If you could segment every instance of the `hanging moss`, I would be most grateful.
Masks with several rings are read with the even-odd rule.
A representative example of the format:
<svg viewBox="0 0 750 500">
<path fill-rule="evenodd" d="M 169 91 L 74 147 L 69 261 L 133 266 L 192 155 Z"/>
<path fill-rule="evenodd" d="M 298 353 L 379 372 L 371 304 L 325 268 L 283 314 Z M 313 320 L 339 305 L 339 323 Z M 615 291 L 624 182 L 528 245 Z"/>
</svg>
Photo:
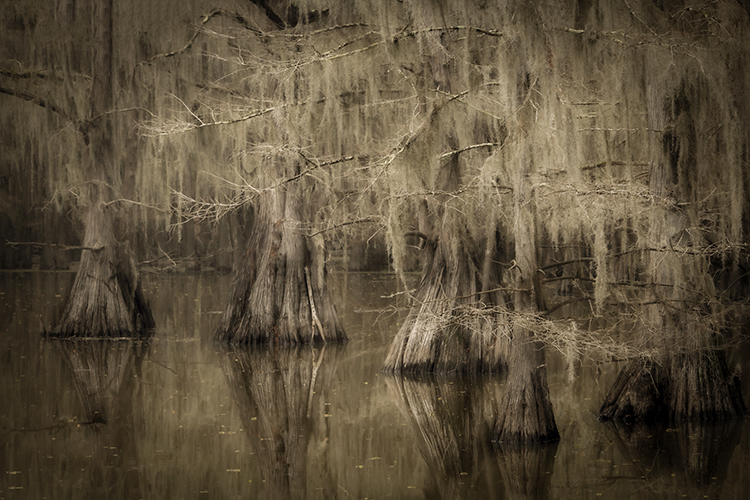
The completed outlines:
<svg viewBox="0 0 750 500">
<path fill-rule="evenodd" d="M 255 249 L 275 270 L 261 266 L 247 275 L 268 278 L 256 293 L 255 278 L 244 277 L 229 301 L 225 332 L 281 311 L 301 311 L 300 331 L 313 331 L 305 309 L 304 264 L 321 287 L 323 267 L 315 265 L 321 236 L 330 248 L 351 225 L 384 237 L 397 273 L 409 267 L 410 246 L 418 236 L 426 271 L 413 310 L 394 347 L 388 369 L 480 369 L 500 363 L 494 348 L 517 313 L 536 318 L 564 303 L 545 294 L 545 281 L 566 282 L 571 298 L 591 302 L 591 314 L 598 317 L 617 311 L 638 327 L 616 340 L 647 359 L 681 344 L 697 352 L 718 348 L 729 329 L 726 300 L 747 284 L 740 267 L 746 264 L 748 120 L 747 12 L 735 1 L 712 2 L 701 9 L 636 1 L 451 3 L 416 0 L 377 4 L 355 0 L 333 4 L 320 0 L 290 4 L 209 5 L 197 0 L 175 9 L 169 1 L 120 4 L 113 19 L 112 109 L 126 110 L 107 115 L 112 156 L 101 179 L 113 188 L 112 205 L 124 227 L 138 227 L 144 261 L 177 254 L 184 248 L 201 253 L 196 230 L 250 205 L 262 213 L 270 199 L 288 191 L 304 212 L 255 221 L 251 242 L 282 238 L 297 262 L 288 276 L 275 271 L 289 268 L 270 248 Z M 49 187 L 13 191 L 13 195 L 52 199 L 61 210 L 80 196 L 80 211 L 93 204 L 86 193 L 92 164 L 81 124 L 103 126 L 87 119 L 106 110 L 90 103 L 92 43 L 74 51 L 71 39 L 91 39 L 91 5 L 83 1 L 57 13 L 32 0 L 8 7 L 3 42 L 23 70 L 0 75 L 5 100 L 14 98 L 12 121 L 29 105 L 42 110 L 20 126 L 33 140 L 2 136 L 12 157 L 11 175 L 22 171 L 25 185 Z M 518 217 L 519 207 L 533 215 L 533 251 L 519 252 L 517 239 L 530 220 Z M 514 290 L 532 287 L 532 308 L 518 308 Z M 246 300 L 273 287 L 280 297 L 267 302 Z M 472 354 L 443 349 L 457 338 Z M 40 19 L 67 23 L 66 37 Z M 529 196 L 519 205 L 515 190 L 527 185 Z M 246 242 L 233 238 L 239 256 L 247 252 Z M 527 330 L 529 340 L 543 340 L 544 332 Z M 607 350 L 587 341 L 597 357 Z M 414 364 L 402 363 L 404 353 L 414 354 Z M 218 251 L 217 237 L 205 252 Z M 251 316 L 255 305 L 266 312 Z"/>
</svg>

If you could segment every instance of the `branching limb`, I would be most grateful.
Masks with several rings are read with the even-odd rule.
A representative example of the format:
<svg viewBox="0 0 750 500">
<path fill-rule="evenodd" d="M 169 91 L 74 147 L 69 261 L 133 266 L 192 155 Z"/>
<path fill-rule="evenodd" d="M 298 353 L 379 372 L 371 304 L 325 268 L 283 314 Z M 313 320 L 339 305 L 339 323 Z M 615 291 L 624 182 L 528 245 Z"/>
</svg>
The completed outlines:
<svg viewBox="0 0 750 500">
<path fill-rule="evenodd" d="M 165 59 L 178 56 L 190 50 L 198 37 L 203 31 L 208 22 L 215 17 L 220 16 L 224 16 L 234 20 L 247 29 L 258 33 L 257 28 L 252 27 L 248 21 L 242 16 L 236 13 L 230 12 L 223 9 L 215 9 L 202 17 L 195 31 L 190 39 L 181 49 L 161 54 L 155 55 L 137 64 L 148 64 L 158 59 Z"/>
<path fill-rule="evenodd" d="M 27 246 L 50 247 L 58 249 L 63 251 L 72 250 L 89 250 L 95 252 L 103 250 L 105 246 L 88 247 L 90 246 L 72 246 L 59 244 L 38 242 L 18 242 L 10 241 L 6 240 L 6 244 L 11 247 L 20 246 Z"/>
<path fill-rule="evenodd" d="M 116 203 L 126 203 L 140 206 L 154 210 L 164 213 L 170 213 L 172 211 L 161 208 L 157 206 L 144 203 L 129 199 L 123 198 L 119 198 L 106 203 L 105 202 L 105 206 L 109 206 Z"/>
<path fill-rule="evenodd" d="M 334 230 L 351 225 L 366 223 L 374 223 L 378 221 L 378 219 L 371 217 L 340 223 L 324 229 L 321 229 L 306 236 L 313 237 L 326 232 Z"/>
<path fill-rule="evenodd" d="M 72 123 L 77 124 L 77 122 L 71 118 L 67 112 L 63 109 L 48 99 L 45 99 L 26 91 L 18 89 L 11 89 L 4 86 L 0 86 L 0 94 L 6 94 L 39 106 L 53 112 Z"/>
</svg>

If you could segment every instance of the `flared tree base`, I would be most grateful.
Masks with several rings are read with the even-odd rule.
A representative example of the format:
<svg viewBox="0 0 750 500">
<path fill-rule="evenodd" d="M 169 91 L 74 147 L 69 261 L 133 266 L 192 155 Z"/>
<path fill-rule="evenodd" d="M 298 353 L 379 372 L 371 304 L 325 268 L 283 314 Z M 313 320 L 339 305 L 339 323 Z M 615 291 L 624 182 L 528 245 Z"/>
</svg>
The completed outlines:
<svg viewBox="0 0 750 500">
<path fill-rule="evenodd" d="M 646 422 L 702 421 L 708 422 L 725 420 L 745 416 L 746 409 L 737 377 L 732 376 L 728 369 L 724 353 L 718 350 L 707 349 L 697 352 L 672 356 L 662 367 L 651 361 L 642 360 L 631 362 L 619 375 L 600 409 L 599 418 L 603 421 L 617 421 L 627 423 Z"/>
<path fill-rule="evenodd" d="M 514 337 L 511 342 L 512 348 L 509 366 L 509 372 L 502 400 L 499 407 L 493 440 L 502 446 L 514 447 L 559 441 L 559 435 L 549 394 L 546 371 L 544 348 L 543 344 L 531 338 L 532 333 L 522 326 L 516 324 L 514 328 Z"/>
<path fill-rule="evenodd" d="M 43 332 L 43 336 L 55 338 L 132 338 L 148 336 L 156 323 L 141 288 L 135 264 L 129 250 L 115 241 L 111 216 L 103 203 L 91 209 L 87 220 L 83 251 L 79 268 L 65 308 L 57 326 L 51 332 Z"/>
<path fill-rule="evenodd" d="M 216 341 L 232 345 L 278 344 L 287 345 L 320 342 L 344 342 L 347 338 L 329 295 L 326 280 L 324 247 L 323 242 L 304 235 L 297 229 L 301 226 L 299 201 L 289 193 L 273 191 L 265 194 L 259 201 L 257 218 L 247 246 L 247 251 L 233 282 L 222 323 L 214 336 Z"/>
<path fill-rule="evenodd" d="M 508 325 L 504 299 L 500 290 L 498 272 L 480 272 L 479 259 L 464 248 L 455 251 L 446 243 L 427 243 L 435 246 L 425 250 L 431 252 L 413 307 L 392 343 L 384 364 L 383 371 L 388 374 L 449 373 L 471 374 L 476 373 L 500 373 L 505 371 L 508 351 Z"/>
</svg>

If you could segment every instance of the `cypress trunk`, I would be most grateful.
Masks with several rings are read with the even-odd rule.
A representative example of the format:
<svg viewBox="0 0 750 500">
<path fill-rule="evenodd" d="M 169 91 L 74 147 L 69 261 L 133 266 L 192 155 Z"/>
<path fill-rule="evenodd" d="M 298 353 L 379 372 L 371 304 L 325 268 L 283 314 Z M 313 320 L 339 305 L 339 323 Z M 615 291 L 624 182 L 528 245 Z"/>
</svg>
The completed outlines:
<svg viewBox="0 0 750 500">
<path fill-rule="evenodd" d="M 108 113 L 112 108 L 113 99 L 112 64 L 113 47 L 112 32 L 112 0 L 105 0 L 94 4 L 93 30 L 96 47 L 92 64 L 91 115 L 86 123 L 80 128 L 88 147 L 89 199 L 80 265 L 63 314 L 57 327 L 44 335 L 55 337 L 128 337 L 139 336 L 154 326 L 154 321 L 138 280 L 136 267 L 129 249 L 117 241 L 115 235 L 115 208 L 110 205 L 112 186 L 118 183 L 119 169 L 115 163 L 113 135 L 114 125 Z"/>
<path fill-rule="evenodd" d="M 116 241 L 113 229 L 113 218 L 110 209 L 101 199 L 94 206 L 90 207 L 87 219 L 80 265 L 65 308 L 58 324 L 47 336 L 54 337 L 88 337 L 117 338 L 143 336 L 156 325 L 141 288 L 134 261 L 129 249 Z"/>
<path fill-rule="evenodd" d="M 319 240 L 305 236 L 298 189 L 295 183 L 288 184 L 260 194 L 256 207 L 256 216 L 246 251 L 231 287 L 227 306 L 220 326 L 215 336 L 216 340 L 232 344 L 292 344 L 316 342 L 345 341 L 346 337 L 327 289 L 324 247 Z"/>
<path fill-rule="evenodd" d="M 388 373 L 440 373 L 457 372 L 466 373 L 489 372 L 499 373 L 504 367 L 507 346 L 502 336 L 507 326 L 505 314 L 496 309 L 506 304 L 499 288 L 499 271 L 495 265 L 485 275 L 480 257 L 468 248 L 472 246 L 470 238 L 460 230 L 459 221 L 455 221 L 454 232 L 443 231 L 438 242 L 427 241 L 423 250 L 427 255 L 423 274 L 413 307 L 390 347 L 383 369 Z M 494 258 L 494 251 L 487 258 Z"/>
<path fill-rule="evenodd" d="M 511 355 L 509 361 L 509 372 L 495 430 L 495 439 L 498 443 L 518 446 L 557 441 L 559 436 L 549 395 L 544 356 L 544 345 L 532 339 L 532 334 L 523 326 L 515 324 L 511 347 Z"/>
<path fill-rule="evenodd" d="M 510 347 L 509 372 L 495 430 L 495 440 L 504 444 L 521 445 L 559 440 L 559 436 L 549 395 L 546 373 L 544 348 L 543 344 L 534 338 L 534 333 L 522 322 L 517 319 L 514 324 Z M 538 267 L 538 254 L 536 213 L 529 176 L 532 163 L 528 160 L 521 160 L 525 163 L 517 175 L 514 193 L 515 247 L 516 264 L 519 272 L 514 300 L 516 318 L 534 313 L 545 308 Z"/>
<path fill-rule="evenodd" d="M 428 200 L 423 200 L 419 207 L 419 234 L 423 241 L 421 260 L 423 264 L 422 278 L 411 310 L 390 347 L 383 369 L 388 373 L 467 373 L 490 372 L 498 373 L 505 368 L 507 325 L 505 310 L 506 303 L 501 285 L 502 273 L 499 265 L 497 221 L 491 216 L 489 225 L 473 237 L 467 225 L 466 215 L 449 207 L 450 195 L 436 196 L 431 211 L 428 206 Z M 461 163 L 455 157 L 442 166 L 436 183 L 446 193 L 456 192 L 461 186 Z"/>
<path fill-rule="evenodd" d="M 696 188 L 686 181 L 687 172 L 697 169 L 695 162 L 697 144 L 694 90 L 684 83 L 664 105 L 665 113 L 651 113 L 650 126 L 655 130 L 665 130 L 652 149 L 655 153 L 648 187 L 653 197 L 646 255 L 650 287 L 645 295 L 642 330 L 645 346 L 658 354 L 654 358 L 633 360 L 619 376 L 600 409 L 600 419 L 629 421 L 720 420 L 742 416 L 746 411 L 738 380 L 729 373 L 724 352 L 719 344 L 720 328 L 710 316 L 712 305 L 717 299 L 713 281 L 709 271 L 707 244 L 703 239 L 704 228 L 696 227 L 697 214 L 688 212 L 692 203 L 677 203 L 681 199 L 692 199 Z"/>
</svg>

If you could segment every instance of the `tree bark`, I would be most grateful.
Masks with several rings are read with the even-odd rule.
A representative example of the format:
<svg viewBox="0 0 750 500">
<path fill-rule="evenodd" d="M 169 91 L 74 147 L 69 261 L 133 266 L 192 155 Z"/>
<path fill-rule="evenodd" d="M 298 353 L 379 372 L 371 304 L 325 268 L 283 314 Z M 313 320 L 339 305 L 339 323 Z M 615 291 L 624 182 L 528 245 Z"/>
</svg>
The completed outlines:
<svg viewBox="0 0 750 500">
<path fill-rule="evenodd" d="M 111 201 L 112 179 L 119 170 L 115 164 L 112 119 L 102 113 L 111 110 L 113 101 L 112 64 L 112 0 L 106 0 L 94 4 L 93 28 L 94 36 L 93 81 L 91 91 L 91 116 L 86 127 L 82 128 L 89 153 L 89 206 L 85 226 L 81 262 L 62 317 L 56 328 L 44 334 L 54 337 L 128 337 L 139 336 L 154 326 L 154 321 L 138 280 L 136 267 L 129 249 L 117 242 L 114 231 L 116 209 L 107 204 Z"/>
<path fill-rule="evenodd" d="M 346 337 L 327 289 L 324 247 L 322 241 L 305 236 L 301 203 L 297 183 L 288 183 L 260 195 L 256 208 L 257 212 L 245 255 L 233 282 L 222 323 L 215 336 L 216 340 L 232 344 L 292 344 L 316 342 L 345 342 Z M 317 328 L 313 310 L 315 310 L 322 329 Z"/>
<path fill-rule="evenodd" d="M 483 260 L 496 258 L 496 254 L 484 255 L 483 246 L 474 244 L 461 227 L 462 223 L 457 217 L 445 223 L 439 240 L 425 243 L 426 263 L 414 305 L 390 347 L 383 369 L 386 373 L 444 373 L 455 372 L 468 373 L 489 372 L 500 373 L 505 367 L 507 345 L 504 339 L 507 328 L 506 314 L 497 309 L 504 307 L 505 302 L 500 284 L 500 272 L 496 264 L 484 265 Z"/>
<path fill-rule="evenodd" d="M 425 238 L 421 259 L 424 263 L 421 282 L 410 312 L 390 347 L 383 369 L 386 373 L 443 373 L 456 372 L 467 373 L 490 372 L 498 373 L 505 369 L 508 326 L 504 309 L 506 302 L 501 284 L 502 272 L 497 262 L 502 260 L 498 254 L 497 235 L 494 217 L 486 217 L 492 222 L 481 238 L 473 238 L 467 229 L 466 215 L 447 207 L 449 199 L 438 199 L 431 212 L 425 199 L 419 207 L 419 234 Z M 461 185 L 461 167 L 457 155 L 441 167 L 436 184 L 445 193 L 457 191 Z M 457 149 L 457 140 L 449 135 L 447 142 Z"/>
<path fill-rule="evenodd" d="M 533 332 L 524 324 L 518 320 L 514 323 L 510 348 L 509 371 L 495 432 L 495 440 L 500 443 L 521 446 L 534 443 L 556 441 L 559 436 L 549 395 L 545 362 L 544 345 L 534 338 Z M 526 166 L 519 168 L 514 190 L 515 256 L 520 275 L 516 288 L 514 302 L 516 314 L 533 314 L 543 307 L 544 300 L 538 273 L 538 250 L 536 228 L 536 212 L 529 177 L 532 160 L 523 160 Z"/>
<path fill-rule="evenodd" d="M 100 198 L 89 210 L 87 220 L 80 265 L 64 311 L 58 325 L 45 335 L 52 337 L 93 337 L 116 338 L 142 336 L 156 325 L 139 283 L 135 264 L 130 254 L 130 250 L 116 242 L 113 229 L 113 215 Z"/>
<path fill-rule="evenodd" d="M 710 305 L 716 298 L 714 283 L 708 272 L 708 258 L 698 251 L 705 246 L 699 231 L 691 227 L 688 214 L 676 203 L 680 195 L 689 197 L 691 187 L 680 182 L 680 172 L 695 168 L 695 151 L 697 140 L 691 121 L 691 99 L 684 87 L 663 105 L 666 110 L 665 114 L 652 113 L 649 126 L 653 129 L 666 131 L 653 143 L 654 158 L 649 184 L 653 199 L 648 248 L 656 249 L 647 252 L 648 276 L 652 284 L 646 295 L 643 326 L 646 346 L 659 354 L 654 358 L 633 360 L 619 376 L 600 409 L 600 419 L 632 421 L 721 420 L 743 416 L 746 410 L 737 378 L 730 374 L 722 348 L 718 344 L 718 333 L 710 318 Z"/>
</svg>

